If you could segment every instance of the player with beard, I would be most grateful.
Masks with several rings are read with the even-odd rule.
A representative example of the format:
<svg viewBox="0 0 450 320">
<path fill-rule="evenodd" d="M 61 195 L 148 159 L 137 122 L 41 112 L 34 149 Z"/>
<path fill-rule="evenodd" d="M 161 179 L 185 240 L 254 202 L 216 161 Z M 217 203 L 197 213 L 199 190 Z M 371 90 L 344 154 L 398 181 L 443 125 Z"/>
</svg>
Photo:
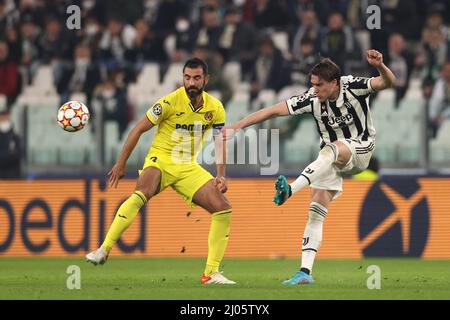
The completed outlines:
<svg viewBox="0 0 450 320">
<path fill-rule="evenodd" d="M 169 186 L 179 193 L 189 205 L 202 207 L 211 214 L 211 224 L 208 239 L 208 255 L 204 272 L 201 278 L 201 284 L 236 284 L 228 279 L 218 270 L 227 246 L 232 208 L 224 194 L 227 190 L 226 174 L 226 144 L 217 137 L 225 123 L 226 114 L 221 102 L 204 91 L 209 79 L 207 63 L 197 58 L 193 58 L 185 63 L 183 70 L 183 78 L 184 86 L 158 100 L 139 121 L 129 134 L 117 162 L 109 172 L 109 186 L 116 188 L 120 179 L 124 177 L 126 162 L 136 145 L 141 135 L 155 126 L 159 126 L 139 176 L 134 192 L 120 207 L 101 247 L 86 255 L 86 260 L 96 265 L 105 263 L 112 248 L 123 233 L 130 225 L 141 208 L 153 197 Z M 204 143 L 204 138 L 212 129 L 215 145 L 217 174 L 215 178 L 197 163 L 196 158 Z"/>
</svg>

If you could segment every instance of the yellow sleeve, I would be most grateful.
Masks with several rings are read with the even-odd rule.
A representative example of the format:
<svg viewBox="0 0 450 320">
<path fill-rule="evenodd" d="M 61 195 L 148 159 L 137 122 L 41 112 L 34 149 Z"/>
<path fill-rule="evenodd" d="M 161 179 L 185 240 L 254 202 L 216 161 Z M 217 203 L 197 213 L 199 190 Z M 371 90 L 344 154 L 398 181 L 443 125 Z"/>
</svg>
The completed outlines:
<svg viewBox="0 0 450 320">
<path fill-rule="evenodd" d="M 170 105 L 166 102 L 166 98 L 160 98 L 151 108 L 150 107 L 146 113 L 146 114 L 148 118 L 154 125 L 158 125 L 159 124 L 168 117 L 170 110 Z"/>
<path fill-rule="evenodd" d="M 222 127 L 226 126 L 225 125 L 226 119 L 226 113 L 224 108 L 222 104 L 220 104 L 217 114 L 215 118 L 212 126 L 213 128 L 213 135 L 216 136 L 220 134 Z"/>
</svg>

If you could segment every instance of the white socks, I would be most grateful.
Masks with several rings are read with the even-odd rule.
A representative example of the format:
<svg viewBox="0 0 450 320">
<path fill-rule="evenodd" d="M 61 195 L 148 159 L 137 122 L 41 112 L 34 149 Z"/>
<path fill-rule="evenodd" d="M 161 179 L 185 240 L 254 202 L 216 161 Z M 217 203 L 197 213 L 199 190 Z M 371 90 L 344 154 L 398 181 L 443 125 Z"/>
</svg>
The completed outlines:
<svg viewBox="0 0 450 320">
<path fill-rule="evenodd" d="M 324 220 L 327 214 L 327 208 L 316 202 L 311 202 L 310 207 L 309 213 L 309 217 L 304 233 L 303 238 L 302 251 L 301 268 L 305 268 L 309 270 L 311 275 L 311 273 L 315 257 L 318 250 L 321 244 L 322 239 L 323 225 Z"/>
<path fill-rule="evenodd" d="M 292 193 L 293 194 L 299 191 L 309 185 L 313 182 L 331 173 L 332 164 L 337 161 L 338 155 L 338 148 L 333 144 L 326 144 L 319 153 L 318 158 L 307 167 L 295 181 L 290 184 Z"/>
</svg>

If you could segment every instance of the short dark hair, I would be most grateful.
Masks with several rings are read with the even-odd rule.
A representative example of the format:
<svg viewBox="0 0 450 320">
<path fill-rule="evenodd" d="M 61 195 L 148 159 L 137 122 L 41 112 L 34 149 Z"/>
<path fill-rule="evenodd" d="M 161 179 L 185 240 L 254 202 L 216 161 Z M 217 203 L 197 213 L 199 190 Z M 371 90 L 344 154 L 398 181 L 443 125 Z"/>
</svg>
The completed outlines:
<svg viewBox="0 0 450 320">
<path fill-rule="evenodd" d="M 339 81 L 341 76 L 341 71 L 338 65 L 328 58 L 323 58 L 320 62 L 313 66 L 310 73 L 311 75 L 315 75 L 324 80 L 328 82 L 335 80 Z"/>
<path fill-rule="evenodd" d="M 208 66 L 206 62 L 201 59 L 197 58 L 194 58 L 187 60 L 183 68 L 183 74 L 186 68 L 194 69 L 200 67 L 204 70 L 203 71 L 204 75 L 208 75 Z"/>
</svg>

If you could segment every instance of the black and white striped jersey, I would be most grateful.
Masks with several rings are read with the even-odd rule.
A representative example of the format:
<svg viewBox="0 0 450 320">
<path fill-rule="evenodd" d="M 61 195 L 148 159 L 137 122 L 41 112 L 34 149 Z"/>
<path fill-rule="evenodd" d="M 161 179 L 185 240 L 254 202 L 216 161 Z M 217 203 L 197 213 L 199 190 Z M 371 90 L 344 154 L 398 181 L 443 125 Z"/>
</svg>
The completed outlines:
<svg viewBox="0 0 450 320">
<path fill-rule="evenodd" d="M 376 131 L 373 124 L 368 101 L 369 95 L 374 92 L 370 84 L 372 78 L 354 77 L 350 75 L 340 77 L 340 92 L 337 100 L 331 101 L 320 102 L 315 93 L 313 87 L 301 95 L 292 97 L 286 101 L 289 111 L 291 115 L 298 115 L 309 112 L 313 114 L 321 139 L 321 147 L 325 144 L 338 140 L 351 139 L 358 139 L 364 141 L 375 139 Z"/>
</svg>

